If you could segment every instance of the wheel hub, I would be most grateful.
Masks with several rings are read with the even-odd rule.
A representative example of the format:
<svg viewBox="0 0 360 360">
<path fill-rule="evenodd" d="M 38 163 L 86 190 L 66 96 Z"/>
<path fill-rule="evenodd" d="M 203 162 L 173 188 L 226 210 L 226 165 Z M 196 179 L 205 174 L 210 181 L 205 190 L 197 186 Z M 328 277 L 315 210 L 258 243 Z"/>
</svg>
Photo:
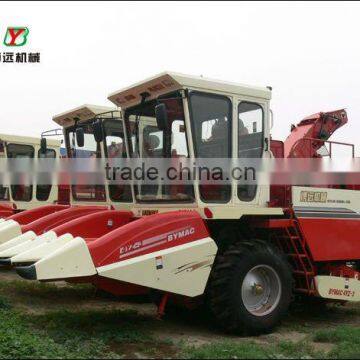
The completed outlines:
<svg viewBox="0 0 360 360">
<path fill-rule="evenodd" d="M 254 283 L 252 287 L 253 293 L 255 296 L 263 294 L 264 290 L 262 286 L 262 285 L 255 283 Z"/>
<path fill-rule="evenodd" d="M 252 315 L 259 316 L 265 316 L 273 311 L 279 303 L 281 295 L 281 281 L 276 271 L 271 267 L 267 265 L 259 265 L 254 267 L 246 274 L 241 287 L 242 300 L 245 307 Z"/>
</svg>

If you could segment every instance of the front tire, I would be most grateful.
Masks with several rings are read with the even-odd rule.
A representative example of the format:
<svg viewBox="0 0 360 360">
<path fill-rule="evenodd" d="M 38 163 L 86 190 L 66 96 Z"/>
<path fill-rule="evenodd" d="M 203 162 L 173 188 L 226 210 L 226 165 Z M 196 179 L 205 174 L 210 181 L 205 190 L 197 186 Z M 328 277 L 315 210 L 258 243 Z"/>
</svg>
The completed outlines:
<svg viewBox="0 0 360 360">
<path fill-rule="evenodd" d="M 268 332 L 278 324 L 288 310 L 292 297 L 293 280 L 290 266 L 284 254 L 263 240 L 251 240 L 236 243 L 230 246 L 223 254 L 218 256 L 214 266 L 208 286 L 209 306 L 217 322 L 228 332 L 246 334 L 256 334 Z"/>
</svg>

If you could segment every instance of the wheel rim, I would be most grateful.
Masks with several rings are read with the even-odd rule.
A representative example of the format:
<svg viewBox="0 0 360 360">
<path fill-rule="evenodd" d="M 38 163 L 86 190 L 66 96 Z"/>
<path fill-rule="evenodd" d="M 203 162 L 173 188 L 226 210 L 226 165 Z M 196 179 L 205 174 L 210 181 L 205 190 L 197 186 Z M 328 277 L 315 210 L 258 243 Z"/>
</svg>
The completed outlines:
<svg viewBox="0 0 360 360">
<path fill-rule="evenodd" d="M 276 271 L 271 267 L 267 265 L 257 265 L 250 270 L 246 275 L 243 281 L 241 289 L 242 300 L 245 307 L 253 316 L 264 316 L 272 312 L 277 306 L 280 300 L 281 294 L 281 281 Z"/>
</svg>

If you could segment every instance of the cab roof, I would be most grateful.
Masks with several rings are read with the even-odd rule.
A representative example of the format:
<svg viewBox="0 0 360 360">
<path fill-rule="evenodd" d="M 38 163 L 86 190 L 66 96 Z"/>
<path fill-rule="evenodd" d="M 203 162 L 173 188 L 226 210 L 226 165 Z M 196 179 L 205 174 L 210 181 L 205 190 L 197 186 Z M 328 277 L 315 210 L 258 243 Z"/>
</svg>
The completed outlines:
<svg viewBox="0 0 360 360">
<path fill-rule="evenodd" d="M 106 116 L 111 116 L 110 112 L 115 112 L 118 117 L 119 113 L 118 109 L 111 107 L 92 105 L 86 104 L 81 106 L 62 113 L 54 116 L 52 120 L 62 127 L 67 127 L 75 125 L 75 121 L 83 122 L 90 120 L 97 116 L 103 114 Z"/>
<path fill-rule="evenodd" d="M 260 87 L 209 79 L 197 76 L 193 76 L 170 72 L 164 72 L 142 81 L 131 86 L 115 92 L 109 95 L 107 98 L 117 106 L 123 109 L 139 104 L 141 101 L 141 94 L 145 92 L 149 93 L 150 95 L 147 99 L 151 100 L 157 97 L 173 91 L 190 88 L 190 89 L 202 91 L 214 91 L 231 95 L 242 95 L 269 100 L 271 97 L 271 89 L 264 87 Z"/>
<path fill-rule="evenodd" d="M 40 138 L 34 137 L 16 135 L 4 134 L 0 134 L 0 141 L 3 141 L 9 143 L 15 143 L 19 144 L 37 146 L 35 145 L 40 146 Z M 51 147 L 58 148 L 56 147 L 60 148 L 61 144 L 61 140 L 51 139 L 47 139 L 47 145 Z"/>
</svg>

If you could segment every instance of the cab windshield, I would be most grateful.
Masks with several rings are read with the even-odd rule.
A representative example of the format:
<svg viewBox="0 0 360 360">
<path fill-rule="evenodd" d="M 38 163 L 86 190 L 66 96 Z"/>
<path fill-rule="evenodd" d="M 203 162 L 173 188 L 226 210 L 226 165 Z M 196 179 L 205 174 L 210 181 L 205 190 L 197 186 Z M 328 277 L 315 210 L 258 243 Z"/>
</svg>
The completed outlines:
<svg viewBox="0 0 360 360">
<path fill-rule="evenodd" d="M 176 163 L 185 158 L 189 158 L 188 145 L 185 129 L 185 119 L 183 105 L 183 98 L 181 92 L 176 92 L 151 101 L 146 101 L 139 105 L 126 110 L 125 117 L 126 125 L 129 133 L 129 142 L 131 157 L 136 158 L 141 158 L 145 162 L 151 158 L 156 159 L 166 158 L 171 160 L 171 164 L 176 167 Z M 136 200 L 140 202 L 154 202 L 165 201 L 190 202 L 194 201 L 193 185 L 164 182 L 159 179 L 156 183 L 136 185 L 135 189 Z M 155 115 L 155 106 L 163 102 L 166 106 L 169 125 L 165 131 L 159 129 L 157 123 Z"/>
</svg>

